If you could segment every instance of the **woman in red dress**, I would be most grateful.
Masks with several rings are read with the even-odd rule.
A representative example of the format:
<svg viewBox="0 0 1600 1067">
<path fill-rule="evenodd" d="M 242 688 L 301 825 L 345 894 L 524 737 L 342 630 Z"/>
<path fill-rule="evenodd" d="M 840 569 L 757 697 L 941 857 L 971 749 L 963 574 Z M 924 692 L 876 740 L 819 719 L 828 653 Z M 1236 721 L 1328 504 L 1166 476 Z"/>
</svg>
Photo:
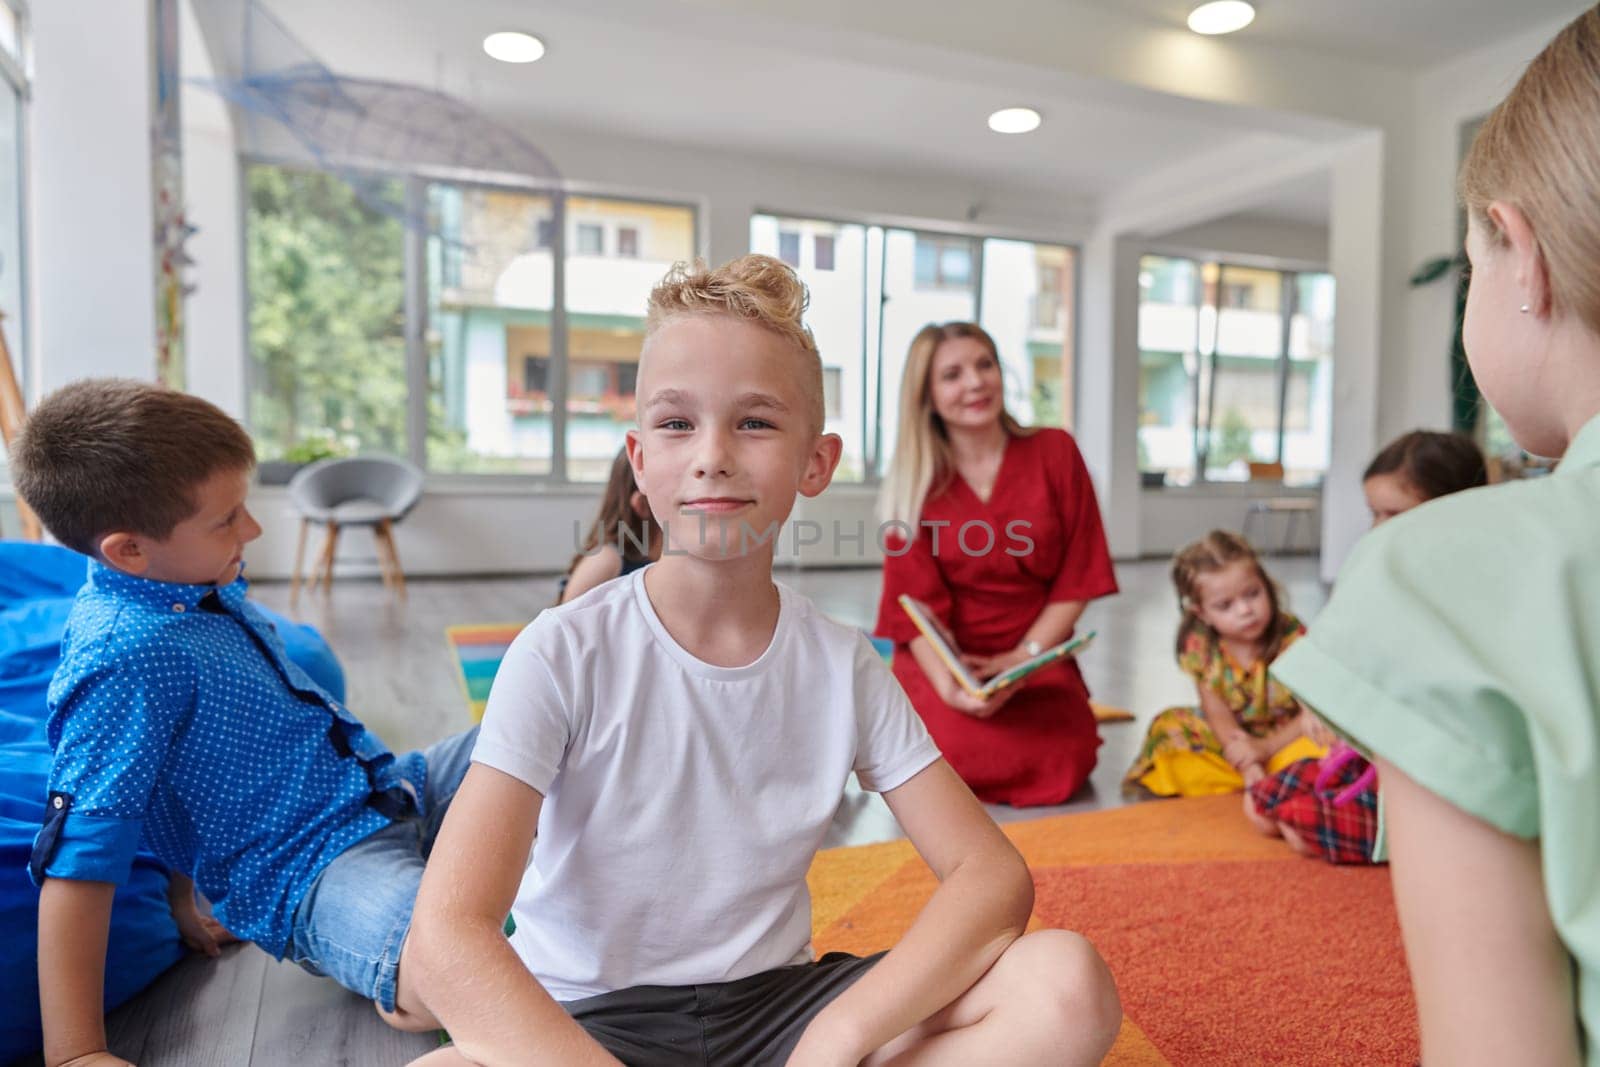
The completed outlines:
<svg viewBox="0 0 1600 1067">
<path fill-rule="evenodd" d="M 898 442 L 880 500 L 880 515 L 887 525 L 884 579 L 876 632 L 896 642 L 893 670 L 948 761 L 983 801 L 1021 806 L 1061 803 L 1080 788 L 1095 765 L 1099 738 L 1082 673 L 1073 659 L 1042 670 L 984 702 L 964 691 L 897 602 L 902 593 L 921 600 L 942 621 L 978 677 L 988 677 L 1070 637 L 1089 600 L 1114 593 L 1117 587 L 1091 480 L 1074 440 L 1064 430 L 1022 427 L 1004 409 L 1001 369 L 993 339 L 974 323 L 924 327 L 912 343 L 902 384 Z"/>
</svg>

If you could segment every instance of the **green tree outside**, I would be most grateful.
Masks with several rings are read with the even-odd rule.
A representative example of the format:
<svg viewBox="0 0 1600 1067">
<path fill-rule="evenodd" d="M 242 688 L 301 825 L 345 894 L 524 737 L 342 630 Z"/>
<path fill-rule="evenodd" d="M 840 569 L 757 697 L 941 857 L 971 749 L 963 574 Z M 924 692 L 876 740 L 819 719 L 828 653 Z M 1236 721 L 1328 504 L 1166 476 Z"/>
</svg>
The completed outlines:
<svg viewBox="0 0 1600 1067">
<path fill-rule="evenodd" d="M 1251 429 L 1243 415 L 1235 408 L 1229 408 L 1224 414 L 1220 425 L 1214 432 L 1214 440 L 1207 466 L 1214 470 L 1224 468 L 1239 460 L 1248 461 L 1252 458 Z"/>
<path fill-rule="evenodd" d="M 335 175 L 254 164 L 247 169 L 247 277 L 249 297 L 249 345 L 254 374 L 250 408 L 252 428 L 261 459 L 281 459 L 305 438 L 335 438 L 349 449 L 405 454 L 407 394 L 404 328 L 404 235 L 401 221 L 363 203 L 348 184 Z M 401 183 L 392 181 L 382 192 L 400 203 Z"/>
</svg>

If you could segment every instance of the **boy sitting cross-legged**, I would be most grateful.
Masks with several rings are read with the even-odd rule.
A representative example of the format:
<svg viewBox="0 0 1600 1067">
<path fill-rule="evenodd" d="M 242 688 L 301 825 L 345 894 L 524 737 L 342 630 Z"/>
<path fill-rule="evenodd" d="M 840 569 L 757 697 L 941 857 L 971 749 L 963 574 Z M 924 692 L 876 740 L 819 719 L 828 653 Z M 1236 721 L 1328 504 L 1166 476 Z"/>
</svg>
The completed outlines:
<svg viewBox="0 0 1600 1067">
<path fill-rule="evenodd" d="M 635 476 L 666 536 L 661 561 L 541 615 L 511 646 L 492 690 L 479 743 L 425 874 L 403 970 L 456 1042 L 418 1063 L 705 1064 L 1097 1064 L 1119 1029 L 1120 1008 L 1108 969 L 1083 937 L 1054 929 L 1024 936 L 1034 893 L 1025 863 L 939 754 L 906 698 L 866 639 L 772 579 L 773 540 L 797 498 L 824 491 L 840 457 L 841 439 L 823 432 L 822 373 L 816 346 L 801 321 L 806 293 L 792 272 L 771 257 L 747 256 L 714 271 L 676 269 L 652 294 L 638 380 L 638 428 L 627 435 Z M 941 884 L 901 942 L 885 955 L 811 957 L 807 871 L 852 773 L 884 799 Z M 516 922 L 509 942 L 501 929 L 508 910 Z"/>
<path fill-rule="evenodd" d="M 173 912 L 186 939 L 210 950 L 235 935 L 371 998 L 389 1023 L 409 1030 L 437 1026 L 397 971 L 425 856 L 465 767 L 475 730 L 398 758 L 289 659 L 271 623 L 246 598 L 241 553 L 262 531 L 245 506 L 255 456 L 249 436 L 221 410 L 195 397 L 137 381 L 89 380 L 67 386 L 41 402 L 10 455 L 17 487 L 57 540 L 93 558 L 64 635 L 62 660 L 50 686 L 48 734 L 54 753 L 46 815 L 32 854 L 29 872 L 39 886 L 39 986 L 47 1065 L 121 1064 L 107 1049 L 101 995 L 111 900 L 141 841 L 173 870 Z M 199 915 L 195 884 L 214 906 L 214 918 Z"/>
</svg>

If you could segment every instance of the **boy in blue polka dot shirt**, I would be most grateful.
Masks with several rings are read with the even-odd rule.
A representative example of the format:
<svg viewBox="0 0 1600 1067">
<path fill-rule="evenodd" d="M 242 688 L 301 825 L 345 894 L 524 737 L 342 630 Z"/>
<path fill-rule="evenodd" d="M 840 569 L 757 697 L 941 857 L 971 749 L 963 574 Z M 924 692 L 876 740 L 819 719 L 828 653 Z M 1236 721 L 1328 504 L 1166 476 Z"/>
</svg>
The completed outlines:
<svg viewBox="0 0 1600 1067">
<path fill-rule="evenodd" d="M 89 574 L 69 619 L 49 697 L 48 736 L 54 751 L 46 813 L 28 868 L 39 886 L 39 985 L 47 1064 L 123 1064 L 107 1050 L 101 994 L 111 900 L 141 843 L 172 869 L 172 910 L 186 941 L 212 954 L 226 941 L 243 938 L 371 998 L 387 1022 L 408 1030 L 438 1025 L 397 973 L 426 854 L 470 758 L 475 729 L 399 758 L 288 658 L 272 624 L 245 597 L 241 552 L 262 531 L 245 506 L 254 460 L 252 440 L 232 418 L 203 400 L 143 382 L 89 379 L 48 396 L 29 419 L 10 456 L 17 488 L 58 541 L 91 557 Z M 211 902 L 215 917 L 200 914 L 195 887 Z"/>
</svg>

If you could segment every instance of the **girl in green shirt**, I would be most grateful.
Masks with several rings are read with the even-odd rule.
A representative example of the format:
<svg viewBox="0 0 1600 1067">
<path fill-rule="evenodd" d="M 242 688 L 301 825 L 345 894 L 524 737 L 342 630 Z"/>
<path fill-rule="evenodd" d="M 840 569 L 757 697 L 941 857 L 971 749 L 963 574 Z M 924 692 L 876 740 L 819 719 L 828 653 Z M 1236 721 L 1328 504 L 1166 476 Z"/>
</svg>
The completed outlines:
<svg viewBox="0 0 1600 1067">
<path fill-rule="evenodd" d="M 1454 494 L 1391 520 L 1362 539 L 1341 571 L 1337 590 L 1310 634 L 1273 664 L 1272 674 L 1338 729 L 1374 754 L 1379 770 L 1394 891 L 1420 1016 L 1425 1064 L 1600 1064 L 1600 519 L 1600 9 L 1592 7 L 1557 35 L 1481 128 L 1461 171 L 1472 275 L 1464 324 L 1464 344 L 1477 382 L 1523 449 L 1562 460 L 1551 476 Z"/>
</svg>

